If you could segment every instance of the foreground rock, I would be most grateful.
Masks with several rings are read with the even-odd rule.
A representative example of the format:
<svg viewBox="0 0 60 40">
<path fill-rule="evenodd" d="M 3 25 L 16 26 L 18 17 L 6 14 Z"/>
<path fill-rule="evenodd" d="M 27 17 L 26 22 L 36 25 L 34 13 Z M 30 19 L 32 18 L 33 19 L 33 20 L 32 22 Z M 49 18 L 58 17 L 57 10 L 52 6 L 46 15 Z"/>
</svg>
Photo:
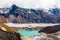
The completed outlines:
<svg viewBox="0 0 60 40">
<path fill-rule="evenodd" d="M 21 40 L 21 39 L 19 34 L 15 32 L 7 32 L 0 29 L 0 40 Z"/>
</svg>

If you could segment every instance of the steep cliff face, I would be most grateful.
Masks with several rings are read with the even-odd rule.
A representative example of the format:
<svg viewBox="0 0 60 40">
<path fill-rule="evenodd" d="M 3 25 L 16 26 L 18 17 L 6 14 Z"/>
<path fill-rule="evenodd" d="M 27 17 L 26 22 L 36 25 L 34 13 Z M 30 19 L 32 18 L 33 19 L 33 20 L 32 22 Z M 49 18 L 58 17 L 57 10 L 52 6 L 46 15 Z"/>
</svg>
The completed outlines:
<svg viewBox="0 0 60 40">
<path fill-rule="evenodd" d="M 41 9 L 37 10 L 35 9 L 31 9 L 21 8 L 15 5 L 11 5 L 13 6 L 9 8 L 9 12 L 7 13 L 1 13 L 0 16 L 3 16 L 6 21 L 7 22 L 18 23 L 58 23 L 59 22 L 58 18 L 60 18 L 59 14 L 58 16 L 50 14 L 49 13 L 44 11 Z M 51 9 L 50 12 L 52 11 Z M 2 20 L 1 18 L 0 20 Z M 6 20 L 6 19 L 7 19 L 8 20 Z M 4 21 L 4 20 L 3 19 L 3 21 Z"/>
<path fill-rule="evenodd" d="M 49 11 L 53 14 L 54 14 L 56 18 L 58 23 L 60 23 L 60 9 L 58 8 L 54 8 L 50 10 Z"/>
</svg>

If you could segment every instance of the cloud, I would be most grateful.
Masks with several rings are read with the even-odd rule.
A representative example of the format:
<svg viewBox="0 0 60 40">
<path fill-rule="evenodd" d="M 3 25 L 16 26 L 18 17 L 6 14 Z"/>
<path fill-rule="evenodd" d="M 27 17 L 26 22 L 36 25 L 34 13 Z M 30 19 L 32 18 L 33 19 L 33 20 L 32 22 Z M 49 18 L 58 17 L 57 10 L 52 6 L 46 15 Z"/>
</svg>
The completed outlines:
<svg viewBox="0 0 60 40">
<path fill-rule="evenodd" d="M 60 0 L 56 1 L 57 5 L 56 3 L 57 6 L 56 7 L 60 8 Z"/>
<path fill-rule="evenodd" d="M 0 8 L 5 7 L 9 7 L 13 5 L 14 4 L 19 4 L 21 2 L 18 0 L 0 0 Z"/>
<path fill-rule="evenodd" d="M 57 7 L 60 7 L 59 4 L 60 2 L 59 0 L 0 0 L 0 8 L 5 7 L 9 7 L 13 5 L 14 4 L 15 4 L 20 7 L 29 8 L 34 8 L 34 9 L 38 8 L 42 8 L 47 9 L 51 8 L 55 6 L 55 4 L 57 4 Z M 59 1 L 59 2 L 56 3 L 56 1 Z"/>
<path fill-rule="evenodd" d="M 46 8 L 47 9 L 54 6 L 55 5 L 55 1 L 53 0 L 21 0 L 21 4 L 23 4 L 22 7 L 24 6 L 26 8 Z"/>
</svg>

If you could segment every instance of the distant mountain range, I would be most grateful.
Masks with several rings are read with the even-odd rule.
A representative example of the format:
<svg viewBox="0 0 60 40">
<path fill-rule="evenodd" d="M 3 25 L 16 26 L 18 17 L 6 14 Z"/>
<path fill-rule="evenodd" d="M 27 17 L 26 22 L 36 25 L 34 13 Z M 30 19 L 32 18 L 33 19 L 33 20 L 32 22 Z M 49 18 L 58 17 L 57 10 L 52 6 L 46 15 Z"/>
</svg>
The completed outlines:
<svg viewBox="0 0 60 40">
<path fill-rule="evenodd" d="M 9 8 L 0 8 L 0 23 L 60 23 L 60 9 L 59 8 L 50 9 L 50 10 L 48 10 L 48 12 L 45 12 L 44 10 L 41 9 L 26 9 L 26 8 L 21 8 L 15 5 L 12 5 L 12 7 Z M 49 13 L 51 13 L 50 15 Z M 53 15 L 52 15 L 53 14 Z"/>
</svg>

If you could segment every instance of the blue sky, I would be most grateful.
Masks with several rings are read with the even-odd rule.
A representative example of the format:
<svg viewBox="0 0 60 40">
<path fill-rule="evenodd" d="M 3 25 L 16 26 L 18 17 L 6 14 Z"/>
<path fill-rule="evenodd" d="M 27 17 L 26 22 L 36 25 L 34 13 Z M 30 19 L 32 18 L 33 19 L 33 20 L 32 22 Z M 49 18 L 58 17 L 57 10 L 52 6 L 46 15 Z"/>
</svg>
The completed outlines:
<svg viewBox="0 0 60 40">
<path fill-rule="evenodd" d="M 20 7 L 29 8 L 35 8 L 33 9 L 40 8 L 45 8 L 46 9 L 53 8 L 55 7 L 53 6 L 58 7 L 60 8 L 60 0 L 0 0 L 0 8 L 5 7 L 10 7 L 14 4 L 15 4 Z"/>
</svg>

